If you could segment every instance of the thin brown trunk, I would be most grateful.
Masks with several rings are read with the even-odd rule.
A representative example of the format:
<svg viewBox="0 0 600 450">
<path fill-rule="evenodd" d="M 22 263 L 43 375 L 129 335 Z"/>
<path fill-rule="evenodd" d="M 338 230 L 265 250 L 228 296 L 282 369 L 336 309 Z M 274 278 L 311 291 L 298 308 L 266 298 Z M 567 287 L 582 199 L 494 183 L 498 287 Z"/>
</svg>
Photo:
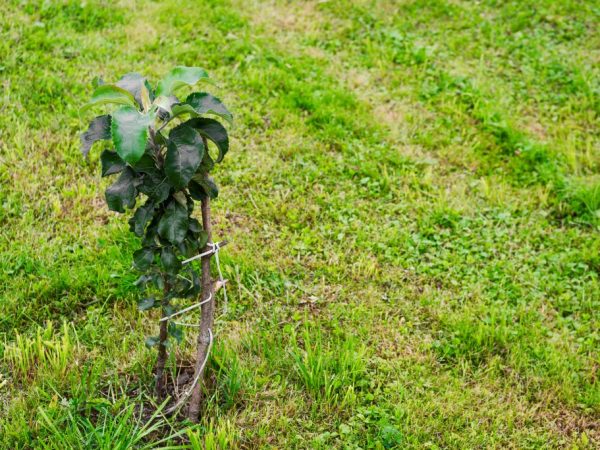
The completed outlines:
<svg viewBox="0 0 600 450">
<path fill-rule="evenodd" d="M 160 322 L 158 354 L 156 365 L 156 395 L 159 400 L 164 399 L 165 395 L 164 373 L 167 357 L 166 343 L 168 336 L 168 320 Z M 169 290 L 168 283 L 165 279 L 164 292 L 165 298 Z M 163 318 L 166 313 L 163 306 Z"/>
<path fill-rule="evenodd" d="M 189 405 L 188 418 L 193 422 L 197 422 L 199 418 L 200 406 L 202 398 L 202 389 L 204 384 L 203 377 L 203 373 L 206 366 L 205 361 L 208 357 L 208 352 L 210 348 L 211 335 L 214 319 L 214 298 L 213 285 L 210 272 L 210 262 L 212 254 L 210 254 L 201 258 L 201 267 L 202 299 L 204 300 L 211 296 L 212 300 L 202 305 L 200 324 L 200 329 L 197 340 L 197 352 L 194 379 L 198 379 L 198 382 L 194 385 Z M 201 202 L 201 207 L 203 227 L 208 236 L 208 243 L 212 242 L 210 207 L 210 200 L 207 195 Z M 212 248 L 207 244 L 203 251 L 207 251 Z"/>
<path fill-rule="evenodd" d="M 168 321 L 162 321 L 160 324 L 159 333 L 158 354 L 155 369 L 155 392 L 157 399 L 161 400 L 164 399 L 165 395 L 164 371 L 167 359 L 167 354 L 166 343 L 168 336 Z M 160 157 L 160 153 L 158 145 L 156 143 L 155 133 L 154 129 L 150 127 L 151 144 L 154 150 L 156 157 Z M 165 278 L 163 291 L 164 295 L 164 298 L 166 298 L 170 288 L 168 281 Z M 166 314 L 165 309 L 165 301 L 163 298 L 161 311 L 164 318 Z"/>
</svg>

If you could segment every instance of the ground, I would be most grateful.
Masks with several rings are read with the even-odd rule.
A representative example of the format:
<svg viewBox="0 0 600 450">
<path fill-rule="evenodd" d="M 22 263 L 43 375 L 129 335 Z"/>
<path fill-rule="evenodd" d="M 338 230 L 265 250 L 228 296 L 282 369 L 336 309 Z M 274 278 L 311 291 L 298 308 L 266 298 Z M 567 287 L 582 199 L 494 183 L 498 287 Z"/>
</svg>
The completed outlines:
<svg viewBox="0 0 600 450">
<path fill-rule="evenodd" d="M 0 448 L 119 448 L 188 445 L 192 448 L 579 448 L 600 446 L 600 177 L 600 7 L 596 1 L 337 0 L 323 1 L 193 0 L 88 0 L 5 0 L 0 11 Z M 198 426 L 152 414 L 152 367 L 156 354 L 144 345 L 145 337 L 156 333 L 158 317 L 138 312 L 132 254 L 139 242 L 128 232 L 127 217 L 107 211 L 102 193 L 109 181 L 100 177 L 97 146 L 88 163 L 79 155 L 79 136 L 89 118 L 78 116 L 97 74 L 109 82 L 132 70 L 158 79 L 174 65 L 203 66 L 217 82 L 212 89 L 235 113 L 231 152 L 214 174 L 222 190 L 213 205 L 215 238 L 230 240 L 220 258 L 228 282 L 228 312 L 221 307 L 209 369 L 211 390 Z M 170 365 L 191 363 L 193 333 L 189 333 Z"/>
</svg>

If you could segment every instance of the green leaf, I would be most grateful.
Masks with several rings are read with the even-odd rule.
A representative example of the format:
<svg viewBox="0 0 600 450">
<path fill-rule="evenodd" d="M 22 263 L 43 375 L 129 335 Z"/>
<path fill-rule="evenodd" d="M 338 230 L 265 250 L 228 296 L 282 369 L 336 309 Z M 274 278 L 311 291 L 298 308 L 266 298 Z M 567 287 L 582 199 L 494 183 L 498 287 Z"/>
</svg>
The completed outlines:
<svg viewBox="0 0 600 450">
<path fill-rule="evenodd" d="M 165 172 L 171 183 L 175 188 L 179 189 L 186 186 L 200 165 L 204 152 L 204 145 L 200 134 L 194 129 L 183 124 L 174 128 L 169 135 L 169 141 L 165 161 Z"/>
<path fill-rule="evenodd" d="M 137 73 L 128 73 L 115 83 L 115 85 L 127 91 L 132 95 L 139 106 L 143 106 L 142 91 L 145 87 L 146 78 L 141 75 Z"/>
<path fill-rule="evenodd" d="M 151 276 L 155 287 L 160 290 L 164 290 L 164 285 L 165 287 L 164 280 L 162 274 L 156 273 L 152 273 Z"/>
<path fill-rule="evenodd" d="M 152 199 L 148 199 L 148 201 L 142 206 L 137 209 L 134 214 L 129 220 L 130 230 L 133 231 L 136 236 L 141 237 L 144 235 L 144 231 L 146 226 L 153 218 L 155 209 L 155 205 Z"/>
<path fill-rule="evenodd" d="M 201 280 L 197 271 L 195 271 L 190 265 L 190 272 L 192 279 L 192 287 L 188 293 L 189 296 L 196 297 L 200 294 L 202 288 L 201 287 Z"/>
<path fill-rule="evenodd" d="M 189 220 L 188 227 L 189 231 L 193 233 L 198 233 L 203 230 L 201 225 L 199 221 L 198 220 L 194 218 L 190 218 Z"/>
<path fill-rule="evenodd" d="M 231 124 L 233 121 L 233 116 L 221 101 L 221 100 L 208 93 L 198 92 L 189 95 L 186 99 L 183 105 L 187 104 L 190 105 L 195 113 L 200 115 L 205 114 L 213 114 L 218 116 L 229 122 Z M 176 115 L 177 105 L 172 108 L 174 116 Z"/>
<path fill-rule="evenodd" d="M 172 291 L 175 297 L 183 298 L 187 297 L 188 292 L 193 286 L 192 281 L 182 276 L 177 278 L 176 282 L 172 286 Z"/>
<path fill-rule="evenodd" d="M 110 130 L 111 124 L 111 115 L 102 115 L 93 119 L 90 124 L 87 131 L 81 134 L 81 152 L 86 159 L 92 146 L 96 141 L 111 139 L 111 134 Z"/>
<path fill-rule="evenodd" d="M 191 86 L 197 84 L 200 80 L 209 78 L 207 73 L 203 68 L 193 67 L 177 66 L 168 73 L 158 84 L 156 91 L 156 96 L 168 96 L 170 95 L 180 88 L 187 85 Z"/>
<path fill-rule="evenodd" d="M 144 274 L 139 277 L 134 283 L 135 287 L 139 287 L 143 290 L 144 290 L 146 286 L 151 280 L 151 276 Z"/>
<path fill-rule="evenodd" d="M 168 333 L 174 338 L 175 338 L 178 343 L 181 343 L 183 339 L 183 332 L 182 327 L 178 327 L 175 323 L 171 322 L 169 322 L 168 329 Z"/>
<path fill-rule="evenodd" d="M 152 102 L 150 98 L 150 94 L 149 90 L 146 85 L 147 84 L 143 84 L 141 88 L 141 93 L 140 93 L 142 108 L 144 112 L 148 112 L 151 108 Z"/>
<path fill-rule="evenodd" d="M 161 262 L 166 271 L 174 274 L 178 272 L 181 267 L 181 263 L 177 257 L 172 247 L 163 247 L 161 251 Z"/>
<path fill-rule="evenodd" d="M 189 240 L 191 243 L 191 245 L 186 245 L 185 247 L 183 250 L 180 246 L 180 251 L 185 254 L 184 250 L 187 252 L 192 248 L 194 248 L 194 252 L 198 252 L 202 248 L 205 246 L 208 241 L 208 234 L 203 229 L 198 232 L 194 232 L 190 229 L 188 232 L 188 238 L 184 243 L 184 244 Z M 194 256 L 193 254 L 188 256 Z"/>
<path fill-rule="evenodd" d="M 218 198 L 218 188 L 213 179 L 207 175 L 201 174 L 195 174 L 190 182 L 189 186 L 190 194 L 193 198 L 197 200 L 201 200 L 207 195 L 212 199 Z"/>
<path fill-rule="evenodd" d="M 134 252 L 133 257 L 134 261 L 134 265 L 138 270 L 142 271 L 146 271 L 151 265 L 154 260 L 154 252 L 152 248 L 144 247 Z"/>
<path fill-rule="evenodd" d="M 189 207 L 185 193 L 182 191 L 178 191 L 173 194 L 173 198 L 182 205 L 186 207 L 188 207 L 188 212 L 190 212 Z M 193 210 L 193 206 L 192 204 L 192 208 Z"/>
<path fill-rule="evenodd" d="M 188 186 L 188 190 L 191 196 L 194 200 L 199 201 L 203 200 L 206 196 L 206 192 L 205 192 L 203 187 L 192 179 L 189 183 Z"/>
<path fill-rule="evenodd" d="M 188 258 L 193 256 L 198 253 L 199 248 L 196 239 L 190 239 L 189 236 L 183 242 L 178 245 L 178 250 L 184 257 Z"/>
<path fill-rule="evenodd" d="M 148 310 L 155 306 L 155 299 L 154 297 L 150 297 L 142 300 L 138 302 L 138 310 L 143 311 Z"/>
<path fill-rule="evenodd" d="M 148 92 L 150 102 L 152 103 L 154 101 L 155 97 L 155 92 L 153 88 L 151 86 L 147 79 L 145 81 L 144 79 L 144 84 Z"/>
<path fill-rule="evenodd" d="M 144 236 L 142 240 L 142 246 L 153 246 L 157 245 L 158 231 L 157 233 L 158 223 L 161 218 L 157 215 L 155 215 L 148 226 L 146 228 Z"/>
<path fill-rule="evenodd" d="M 111 132 L 114 144 L 117 152 L 122 159 L 128 163 L 133 165 L 141 158 L 145 151 L 146 145 L 148 138 L 148 128 L 152 123 L 154 119 L 153 114 L 142 114 L 132 107 L 126 106 L 115 111 L 112 116 Z"/>
<path fill-rule="evenodd" d="M 144 173 L 159 172 L 157 167 L 154 159 L 150 153 L 146 152 L 136 163 L 132 165 L 135 171 Z"/>
<path fill-rule="evenodd" d="M 80 114 L 92 107 L 107 104 L 116 104 L 130 106 L 135 108 L 137 105 L 136 101 L 133 95 L 126 90 L 116 85 L 108 84 L 101 84 L 93 92 L 91 100 L 80 109 Z"/>
<path fill-rule="evenodd" d="M 189 114 L 193 117 L 198 117 L 198 114 L 192 106 L 186 103 L 177 103 L 170 105 L 170 109 L 171 119 L 185 114 Z"/>
<path fill-rule="evenodd" d="M 183 241 L 187 232 L 188 224 L 188 220 L 187 209 L 176 201 L 171 201 L 167 207 L 163 215 L 158 224 L 158 235 L 174 244 L 178 244 Z"/>
<path fill-rule="evenodd" d="M 125 169 L 126 164 L 119 156 L 116 152 L 109 150 L 105 149 L 101 154 L 100 158 L 102 167 L 101 171 L 102 177 L 118 173 Z"/>
<path fill-rule="evenodd" d="M 201 279 L 196 272 L 195 274 L 194 272 L 193 279 L 193 286 L 189 293 L 190 297 L 193 298 L 197 298 L 200 294 L 202 292 Z"/>
<path fill-rule="evenodd" d="M 200 166 L 197 172 L 199 172 L 210 173 L 214 167 L 215 166 L 215 162 L 214 161 L 207 150 L 205 150 L 204 156 Z"/>
<path fill-rule="evenodd" d="M 109 186 L 105 192 L 105 196 L 109 209 L 118 212 L 124 212 L 125 207 L 132 208 L 135 204 L 135 200 L 137 192 L 136 186 L 138 181 L 135 174 L 132 169 L 126 168 L 119 177 L 116 182 Z"/>
<path fill-rule="evenodd" d="M 205 191 L 211 199 L 214 199 L 218 197 L 219 190 L 216 184 L 212 178 L 208 177 L 201 184 Z"/>
<path fill-rule="evenodd" d="M 154 105 L 161 110 L 163 110 L 168 114 L 159 114 L 159 118 L 163 119 L 167 118 L 172 115 L 172 105 L 180 103 L 176 96 L 166 96 L 162 95 L 155 98 L 153 105 Z"/>
<path fill-rule="evenodd" d="M 152 336 L 145 339 L 145 345 L 149 348 L 151 348 L 157 345 L 160 341 L 160 337 L 156 336 Z"/>
<path fill-rule="evenodd" d="M 219 151 L 219 154 L 216 160 L 217 163 L 220 163 L 229 149 L 229 141 L 227 132 L 221 123 L 213 119 L 203 118 L 188 119 L 188 121 L 184 123 L 194 128 L 203 136 L 215 143 Z"/>
<path fill-rule="evenodd" d="M 172 186 L 170 184 L 167 178 L 163 173 L 157 170 L 153 172 L 148 172 L 143 175 L 141 184 L 138 188 L 138 190 L 154 200 L 157 204 L 162 202 L 168 198 Z"/>
<path fill-rule="evenodd" d="M 183 253 L 187 252 L 193 246 L 195 252 L 205 245 L 208 239 L 208 235 L 202 228 L 199 222 L 194 218 L 190 218 L 188 225 L 188 235 L 186 240 L 184 241 L 185 247 L 180 247 L 180 251 Z M 189 241 L 191 245 L 185 244 Z"/>
<path fill-rule="evenodd" d="M 200 248 L 202 248 L 207 244 L 208 240 L 208 235 L 206 231 L 202 230 L 199 234 L 198 239 L 198 244 Z"/>
</svg>

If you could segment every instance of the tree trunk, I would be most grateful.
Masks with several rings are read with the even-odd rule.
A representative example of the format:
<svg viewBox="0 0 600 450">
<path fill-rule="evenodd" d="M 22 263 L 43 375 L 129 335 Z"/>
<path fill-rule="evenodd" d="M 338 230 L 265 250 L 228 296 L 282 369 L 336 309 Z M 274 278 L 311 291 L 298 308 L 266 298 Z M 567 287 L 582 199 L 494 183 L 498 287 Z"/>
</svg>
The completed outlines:
<svg viewBox="0 0 600 450">
<path fill-rule="evenodd" d="M 165 393 L 164 376 L 163 376 L 167 358 L 166 342 L 168 337 L 168 320 L 160 322 L 158 353 L 156 367 L 156 384 L 155 389 L 157 398 L 162 401 L 165 397 Z M 170 288 L 168 283 L 165 279 L 164 292 L 165 298 Z M 163 306 L 162 313 L 164 318 L 166 313 Z"/>
<path fill-rule="evenodd" d="M 213 285 L 210 272 L 210 264 L 212 253 L 201 258 L 201 267 L 202 299 L 204 300 L 211 296 L 211 300 L 202 306 L 200 324 L 200 329 L 197 340 L 197 352 L 194 379 L 198 380 L 193 389 L 189 406 L 188 417 L 192 422 L 197 422 L 199 418 L 199 414 L 202 397 L 202 389 L 204 384 L 203 375 L 211 343 L 211 336 L 214 319 L 214 308 L 215 302 L 213 289 Z M 201 202 L 201 207 L 203 227 L 208 236 L 208 242 L 203 251 L 204 252 L 209 250 L 213 247 L 207 244 L 212 242 L 210 207 L 210 200 L 207 195 Z"/>
</svg>

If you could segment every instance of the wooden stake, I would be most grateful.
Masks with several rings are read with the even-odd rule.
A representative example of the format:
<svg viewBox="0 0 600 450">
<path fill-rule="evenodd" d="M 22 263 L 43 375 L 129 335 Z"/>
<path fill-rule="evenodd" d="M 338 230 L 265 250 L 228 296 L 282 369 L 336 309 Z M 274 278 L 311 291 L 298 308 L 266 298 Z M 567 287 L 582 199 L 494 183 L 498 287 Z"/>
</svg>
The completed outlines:
<svg viewBox="0 0 600 450">
<path fill-rule="evenodd" d="M 197 352 L 194 379 L 199 379 L 193 388 L 189 406 L 188 415 L 189 420 L 193 422 L 198 422 L 204 382 L 203 373 L 206 365 L 203 365 L 210 347 L 211 335 L 209 330 L 212 330 L 214 321 L 214 298 L 213 285 L 210 272 L 210 261 L 212 254 L 209 254 L 201 258 L 201 270 L 202 298 L 205 299 L 211 294 L 213 299 L 202 306 L 200 324 L 200 329 L 197 340 Z M 212 249 L 208 243 L 212 243 L 212 239 L 210 209 L 210 200 L 207 195 L 201 202 L 201 207 L 203 227 L 208 236 L 208 240 L 203 252 Z"/>
</svg>

